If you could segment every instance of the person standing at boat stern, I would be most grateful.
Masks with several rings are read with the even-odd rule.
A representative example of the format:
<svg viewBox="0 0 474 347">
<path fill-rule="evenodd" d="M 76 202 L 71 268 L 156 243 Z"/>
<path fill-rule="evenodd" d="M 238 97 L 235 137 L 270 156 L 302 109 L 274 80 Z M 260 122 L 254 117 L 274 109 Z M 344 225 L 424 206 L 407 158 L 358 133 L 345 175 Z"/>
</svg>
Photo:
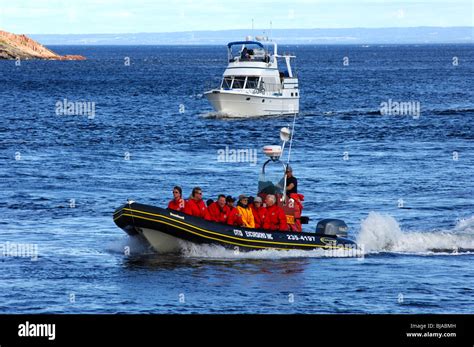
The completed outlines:
<svg viewBox="0 0 474 347">
<path fill-rule="evenodd" d="M 168 209 L 174 210 L 177 211 L 184 211 L 185 207 L 185 202 L 183 198 L 182 197 L 182 188 L 179 186 L 175 186 L 173 189 L 173 200 L 170 201 L 168 205 Z"/>
<path fill-rule="evenodd" d="M 248 197 L 244 195 L 240 195 L 239 200 L 237 206 L 238 213 L 241 215 L 243 224 L 244 227 L 253 228 L 255 228 L 254 215 L 253 217 L 252 209 L 249 207 L 248 202 Z"/>
<path fill-rule="evenodd" d="M 286 177 L 287 175 L 286 182 L 286 188 L 287 196 L 289 196 L 292 194 L 297 194 L 297 187 L 298 183 L 296 178 L 293 176 L 293 172 L 292 168 L 288 165 L 286 169 Z"/>
<path fill-rule="evenodd" d="M 201 187 L 195 187 L 192 191 L 190 198 L 186 201 L 185 206 L 184 213 L 197 217 L 203 218 L 210 221 L 210 216 L 208 210 L 202 197 L 203 195 Z"/>
<path fill-rule="evenodd" d="M 217 222 L 222 223 L 226 223 L 230 213 L 230 210 L 226 203 L 226 199 L 225 195 L 221 194 L 220 196 L 219 194 L 217 201 L 216 201 L 209 205 L 208 210 L 210 217 L 211 220 Z"/>
<path fill-rule="evenodd" d="M 276 199 L 275 195 L 271 195 L 267 195 L 265 200 L 266 206 L 266 216 L 264 220 L 264 229 L 273 230 L 288 231 L 288 226 L 286 217 L 285 213 L 281 207 L 276 204 Z"/>
<path fill-rule="evenodd" d="M 301 218 L 303 207 L 304 195 L 298 193 L 297 188 L 298 183 L 296 178 L 293 176 L 293 172 L 292 168 L 288 164 L 286 171 L 287 180 L 286 181 L 286 187 L 287 195 L 289 198 L 294 200 L 294 216 L 295 220 L 294 224 L 290 224 L 290 231 L 302 231 Z"/>
</svg>

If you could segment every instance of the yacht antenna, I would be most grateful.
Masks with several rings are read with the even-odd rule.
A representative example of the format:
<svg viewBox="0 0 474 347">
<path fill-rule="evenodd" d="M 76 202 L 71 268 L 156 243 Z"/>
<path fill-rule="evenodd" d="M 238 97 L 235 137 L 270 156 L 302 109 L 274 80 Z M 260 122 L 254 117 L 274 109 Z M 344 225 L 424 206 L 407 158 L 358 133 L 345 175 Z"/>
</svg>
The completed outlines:
<svg viewBox="0 0 474 347">
<path fill-rule="evenodd" d="M 271 41 L 272 39 L 272 21 L 270 21 L 270 37 L 269 35 Z"/>
</svg>

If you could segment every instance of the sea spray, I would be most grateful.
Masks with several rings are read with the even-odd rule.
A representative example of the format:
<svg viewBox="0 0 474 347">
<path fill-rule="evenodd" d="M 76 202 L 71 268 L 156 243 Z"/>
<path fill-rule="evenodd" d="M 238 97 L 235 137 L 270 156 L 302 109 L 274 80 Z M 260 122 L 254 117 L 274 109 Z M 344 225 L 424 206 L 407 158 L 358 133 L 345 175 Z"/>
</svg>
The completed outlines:
<svg viewBox="0 0 474 347">
<path fill-rule="evenodd" d="M 384 252 L 423 253 L 443 252 L 454 253 L 474 251 L 474 233 L 472 232 L 474 223 L 474 218 L 472 217 L 466 220 L 460 220 L 454 229 L 435 231 L 414 231 L 406 232 L 402 231 L 396 219 L 391 216 L 374 212 L 370 212 L 366 219 L 361 222 L 361 227 L 360 232 L 357 238 L 357 243 L 364 246 L 365 251 L 369 253 Z"/>
</svg>

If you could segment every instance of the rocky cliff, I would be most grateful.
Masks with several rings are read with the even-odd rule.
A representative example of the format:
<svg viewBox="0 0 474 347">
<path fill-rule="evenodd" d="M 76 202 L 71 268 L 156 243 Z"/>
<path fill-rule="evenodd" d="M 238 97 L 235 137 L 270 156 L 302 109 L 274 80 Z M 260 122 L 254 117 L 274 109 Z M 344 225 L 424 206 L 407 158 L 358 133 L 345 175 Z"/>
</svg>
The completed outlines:
<svg viewBox="0 0 474 347">
<path fill-rule="evenodd" d="M 43 46 L 25 35 L 18 35 L 0 30 L 0 59 L 37 59 L 60 60 L 85 60 L 85 57 L 78 55 L 67 55 L 61 56 Z"/>
</svg>

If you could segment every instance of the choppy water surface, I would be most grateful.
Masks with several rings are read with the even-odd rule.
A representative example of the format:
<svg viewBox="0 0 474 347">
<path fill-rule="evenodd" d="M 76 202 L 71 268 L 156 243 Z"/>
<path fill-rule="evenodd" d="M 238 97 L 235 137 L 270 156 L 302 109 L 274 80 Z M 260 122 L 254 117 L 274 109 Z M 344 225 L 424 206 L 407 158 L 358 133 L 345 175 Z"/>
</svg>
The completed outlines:
<svg viewBox="0 0 474 347">
<path fill-rule="evenodd" d="M 85 62 L 29 61 L 17 66 L 11 61 L 0 61 L 0 177 L 0 214 L 0 242 L 7 255 L 0 258 L 0 312 L 7 313 L 149 313 L 472 313 L 474 306 L 474 185 L 473 180 L 474 46 L 348 46 L 297 46 L 281 48 L 295 53 L 301 85 L 301 115 L 297 118 L 292 154 L 295 175 L 305 199 L 305 213 L 314 221 L 307 227 L 313 231 L 316 219 L 326 217 L 342 218 L 350 225 L 350 235 L 365 247 L 364 259 L 329 257 L 322 251 L 263 251 L 239 254 L 216 247 L 187 246 L 181 256 L 155 254 L 138 241 L 128 238 L 112 221 L 112 212 L 129 198 L 145 203 L 163 205 L 171 198 L 172 185 L 181 184 L 187 195 L 195 184 L 203 187 L 206 198 L 221 194 L 255 194 L 259 168 L 264 160 L 260 147 L 277 143 L 279 127 L 291 124 L 292 118 L 236 120 L 217 118 L 201 93 L 221 75 L 226 63 L 225 47 L 54 47 L 55 51 L 88 56 Z M 217 151 L 226 147 L 258 150 L 258 164 L 217 162 Z M 56 115 L 56 102 L 65 100 L 95 102 L 95 117 Z M 387 101 L 420 102 L 421 116 L 380 116 L 380 104 Z M 37 246 L 37 258 L 13 256 L 18 243 Z M 124 255 L 124 247 L 130 246 L 131 256 Z M 349 57 L 349 66 L 342 65 L 345 56 Z M 458 57 L 459 65 L 452 65 L 453 57 Z M 123 64 L 129 56 L 130 66 Z"/>
</svg>

